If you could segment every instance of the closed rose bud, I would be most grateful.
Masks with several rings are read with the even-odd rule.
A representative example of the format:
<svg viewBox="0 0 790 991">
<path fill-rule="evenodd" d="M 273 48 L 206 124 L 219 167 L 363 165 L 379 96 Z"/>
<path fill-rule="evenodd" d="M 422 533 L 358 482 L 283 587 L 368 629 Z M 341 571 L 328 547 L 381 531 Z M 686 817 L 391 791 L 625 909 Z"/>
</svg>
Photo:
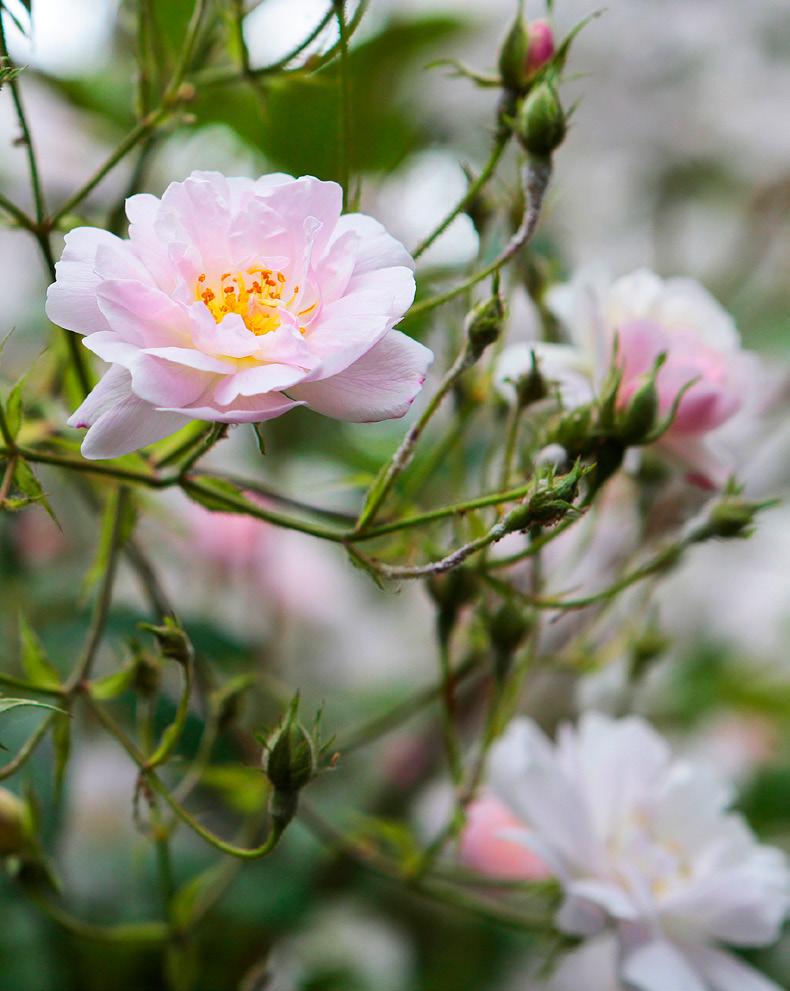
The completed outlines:
<svg viewBox="0 0 790 991">
<path fill-rule="evenodd" d="M 162 625 L 141 624 L 141 628 L 152 634 L 156 639 L 163 656 L 180 664 L 185 665 L 191 663 L 194 655 L 193 647 L 185 630 L 171 617 L 166 617 Z"/>
<path fill-rule="evenodd" d="M 555 51 L 554 38 L 552 28 L 546 20 L 538 19 L 529 22 L 528 29 L 529 40 L 527 62 L 527 77 L 532 78 L 553 56 Z"/>
<path fill-rule="evenodd" d="M 538 84 L 524 99 L 518 111 L 515 132 L 524 149 L 530 154 L 542 158 L 549 157 L 563 141 L 567 132 L 566 118 L 555 87 L 549 81 Z"/>
<path fill-rule="evenodd" d="M 465 328 L 469 344 L 469 355 L 472 361 L 478 360 L 485 350 L 498 339 L 502 331 L 505 314 L 504 304 L 499 294 L 495 293 L 487 299 L 477 304 L 467 315 Z"/>
<path fill-rule="evenodd" d="M 620 441 L 627 446 L 641 443 L 648 438 L 655 425 L 659 409 L 659 398 L 654 375 L 651 375 L 637 388 L 628 404 L 622 412 L 617 428 L 617 435 Z"/>
<path fill-rule="evenodd" d="M 759 511 L 774 504 L 772 500 L 757 503 L 738 499 L 726 499 L 714 505 L 709 514 L 707 522 L 700 529 L 698 539 L 706 539 L 712 537 L 727 539 L 749 537 L 753 531 L 755 517 Z"/>
<path fill-rule="evenodd" d="M 499 70 L 504 88 L 515 93 L 523 93 L 528 81 L 528 71 L 530 48 L 530 40 L 527 26 L 523 17 L 523 2 L 520 2 L 515 18 L 500 50 L 499 61 Z"/>
<path fill-rule="evenodd" d="M 268 752 L 264 759 L 264 769 L 275 790 L 291 794 L 296 793 L 309 783 L 316 773 L 316 757 L 314 745 L 309 734 L 296 717 L 296 711 L 292 709 L 281 726 L 275 732 L 270 739 Z"/>
<path fill-rule="evenodd" d="M 489 634 L 494 652 L 494 668 L 497 678 L 501 681 L 506 677 L 510 669 L 513 656 L 533 627 L 532 617 L 523 606 L 519 607 L 513 603 L 505 602 L 489 620 Z"/>
<path fill-rule="evenodd" d="M 4 788 L 0 788 L 0 856 L 7 856 L 22 853 L 28 844 L 27 831 L 27 811 L 25 805 L 16 795 Z"/>
</svg>

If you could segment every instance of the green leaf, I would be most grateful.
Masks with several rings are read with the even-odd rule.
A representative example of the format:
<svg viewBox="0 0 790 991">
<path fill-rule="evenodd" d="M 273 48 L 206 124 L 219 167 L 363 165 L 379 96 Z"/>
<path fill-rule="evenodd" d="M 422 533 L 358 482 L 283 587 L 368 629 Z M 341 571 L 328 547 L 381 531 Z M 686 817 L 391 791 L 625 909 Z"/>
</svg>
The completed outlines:
<svg viewBox="0 0 790 991">
<path fill-rule="evenodd" d="M 55 688 L 61 685 L 61 675 L 48 658 L 42 644 L 21 611 L 19 618 L 19 631 L 22 668 L 30 682 L 39 687 Z"/>
<path fill-rule="evenodd" d="M 265 439 L 263 431 L 263 423 L 254 423 L 253 425 L 260 454 L 264 456 L 266 455 L 266 450 Z"/>
<path fill-rule="evenodd" d="M 346 548 L 350 561 L 354 567 L 365 572 L 374 582 L 379 589 L 384 589 L 384 585 L 381 576 L 369 562 L 363 557 L 349 544 Z"/>
<path fill-rule="evenodd" d="M 165 958 L 165 972 L 167 980 L 167 986 L 175 991 L 195 991 L 200 977 L 200 963 L 198 946 L 194 941 L 184 942 L 174 942 L 170 941 L 166 949 Z"/>
<path fill-rule="evenodd" d="M 26 498 L 25 504 L 37 502 L 41 504 L 58 527 L 62 529 L 53 509 L 38 480 L 28 463 L 19 457 L 16 466 L 14 476 L 14 483 L 19 490 Z"/>
<path fill-rule="evenodd" d="M 0 90 L 5 83 L 15 80 L 14 79 L 21 73 L 21 68 L 16 67 L 12 67 L 4 63 L 4 59 L 0 59 Z"/>
<path fill-rule="evenodd" d="M 135 676 L 135 665 L 130 665 L 92 682 L 91 689 L 91 696 L 100 701 L 106 701 L 116 698 L 132 686 Z"/>
<path fill-rule="evenodd" d="M 219 863 L 211 866 L 182 885 L 173 897 L 171 904 L 171 910 L 173 918 L 176 924 L 186 929 L 190 922 L 194 911 L 198 908 L 203 895 L 214 887 L 223 877 L 225 870 L 225 864 Z"/>
<path fill-rule="evenodd" d="M 0 699 L 0 714 L 16 707 L 24 706 L 41 708 L 65 714 L 65 710 L 53 705 L 29 699 L 12 698 L 4 697 Z"/>
<path fill-rule="evenodd" d="M 13 438 L 17 437 L 22 426 L 23 410 L 23 399 L 22 392 L 26 377 L 24 374 L 17 382 L 10 391 L 6 401 L 6 420 L 10 434 Z"/>
<path fill-rule="evenodd" d="M 260 811 L 269 790 L 269 785 L 262 771 L 252 767 L 239 764 L 223 764 L 207 767 L 201 777 L 201 784 L 205 787 L 211 788 L 221 793 L 228 806 L 241 814 L 248 815 Z"/>
</svg>

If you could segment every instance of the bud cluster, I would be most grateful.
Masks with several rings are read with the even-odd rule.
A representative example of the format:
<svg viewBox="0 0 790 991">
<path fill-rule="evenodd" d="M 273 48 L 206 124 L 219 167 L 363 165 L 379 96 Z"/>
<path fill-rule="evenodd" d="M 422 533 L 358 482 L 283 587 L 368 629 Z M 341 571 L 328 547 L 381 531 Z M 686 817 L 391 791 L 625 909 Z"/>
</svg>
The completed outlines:
<svg viewBox="0 0 790 991">
<path fill-rule="evenodd" d="M 570 512 L 578 512 L 573 504 L 578 494 L 579 484 L 589 469 L 582 467 L 581 462 L 577 461 L 569 472 L 556 480 L 552 467 L 537 478 L 534 491 L 518 506 L 509 512 L 503 521 L 507 532 L 513 532 L 523 530 L 533 526 L 547 526 L 557 523 Z"/>
</svg>

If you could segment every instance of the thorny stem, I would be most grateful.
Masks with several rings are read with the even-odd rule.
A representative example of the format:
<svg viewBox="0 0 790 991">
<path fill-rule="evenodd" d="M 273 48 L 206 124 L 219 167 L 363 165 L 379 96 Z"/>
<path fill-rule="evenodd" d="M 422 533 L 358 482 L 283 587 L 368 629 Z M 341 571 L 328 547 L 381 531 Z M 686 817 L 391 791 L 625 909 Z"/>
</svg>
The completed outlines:
<svg viewBox="0 0 790 991">
<path fill-rule="evenodd" d="M 388 494 L 398 476 L 410 462 L 416 445 L 428 424 L 460 376 L 469 366 L 469 351 L 468 342 L 466 342 L 450 368 L 445 374 L 436 391 L 419 417 L 412 425 L 388 464 L 383 468 L 370 490 L 356 526 L 357 532 L 362 532 L 368 523 L 372 520 Z"/>
<path fill-rule="evenodd" d="M 40 226 L 46 214 L 46 208 L 42 184 L 39 172 L 33 139 L 26 115 L 17 78 L 13 75 L 6 83 L 10 91 L 21 133 L 21 139 L 25 149 L 33 194 L 36 223 Z M 14 68 L 14 64 L 9 56 L 2 13 L 0 11 L 0 53 L 9 67 Z"/>
<path fill-rule="evenodd" d="M 17 772 L 28 761 L 46 735 L 57 714 L 51 711 L 43 720 L 14 757 L 0 768 L 0 780 L 5 780 Z"/>
<path fill-rule="evenodd" d="M 439 698 L 443 690 L 444 678 L 438 682 L 410 696 L 378 716 L 372 718 L 343 737 L 337 743 L 337 749 L 344 755 L 375 740 L 393 730 Z M 479 667 L 480 659 L 477 655 L 471 655 L 451 671 L 451 676 L 455 685 L 459 685 Z"/>
<path fill-rule="evenodd" d="M 543 202 L 551 174 L 552 168 L 550 159 L 530 158 L 524 166 L 522 180 L 525 198 L 524 214 L 520 226 L 506 246 L 494 260 L 456 286 L 442 293 L 416 303 L 408 313 L 410 318 L 425 314 L 460 296 L 507 264 L 530 240 L 539 222 Z"/>
<path fill-rule="evenodd" d="M 85 692 L 84 697 L 90 709 L 109 734 L 113 736 L 137 765 L 146 781 L 155 792 L 160 795 L 177 817 L 206 842 L 222 852 L 244 860 L 260 859 L 272 853 L 281 838 L 284 828 L 277 820 L 273 821 L 267 839 L 260 845 L 252 848 L 242 847 L 224 840 L 202 825 L 171 793 L 155 772 L 148 767 L 146 757 L 129 738 L 126 733 L 100 704 Z"/>
<path fill-rule="evenodd" d="M 350 190 L 350 174 L 352 151 L 352 102 L 351 79 L 349 56 L 349 41 L 345 7 L 345 0 L 333 0 L 338 27 L 340 48 L 340 78 L 341 110 L 340 117 L 341 129 L 340 152 L 340 183 L 343 189 L 345 208 L 349 210 Z"/>
<path fill-rule="evenodd" d="M 423 240 L 416 248 L 413 253 L 414 260 L 418 259 L 450 225 L 457 216 L 466 210 L 479 194 L 494 174 L 510 137 L 510 131 L 497 136 L 490 156 L 479 176 L 472 182 L 464 195 L 456 205 L 443 219 Z"/>
<path fill-rule="evenodd" d="M 413 566 L 390 565 L 355 552 L 371 569 L 383 577 L 396 580 L 407 579 L 418 579 L 445 573 L 461 565 L 468 557 L 501 539 L 509 532 L 507 525 L 500 521 L 493 526 L 487 533 L 464 545 L 440 559 L 426 564 Z"/>
</svg>

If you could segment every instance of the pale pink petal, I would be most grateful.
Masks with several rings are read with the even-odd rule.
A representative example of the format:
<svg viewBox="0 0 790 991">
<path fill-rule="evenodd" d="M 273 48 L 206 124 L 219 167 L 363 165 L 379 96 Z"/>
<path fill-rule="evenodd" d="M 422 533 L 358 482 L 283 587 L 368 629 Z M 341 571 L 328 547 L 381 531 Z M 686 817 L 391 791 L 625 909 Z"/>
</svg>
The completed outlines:
<svg viewBox="0 0 790 991">
<path fill-rule="evenodd" d="M 699 946 L 688 951 L 688 955 L 697 969 L 704 977 L 707 983 L 707 991 L 782 991 L 780 986 L 737 958 L 730 954 L 714 948 Z"/>
<path fill-rule="evenodd" d="M 66 329 L 85 334 L 108 329 L 108 325 L 97 304 L 96 292 L 101 280 L 95 270 L 97 248 L 101 246 L 122 246 L 123 242 L 109 232 L 94 228 L 81 227 L 66 233 L 64 251 L 56 266 L 56 280 L 47 290 L 46 314 L 52 322 Z"/>
<path fill-rule="evenodd" d="M 360 213 L 343 215 L 338 221 L 333 238 L 333 245 L 342 237 L 346 238 L 350 234 L 355 235 L 354 239 L 349 241 L 349 251 L 354 257 L 354 273 L 359 274 L 376 270 L 394 267 L 405 267 L 414 270 L 414 262 L 408 251 L 398 240 L 391 236 L 379 222 L 370 216 Z"/>
<path fill-rule="evenodd" d="M 704 981 L 681 952 L 677 948 L 667 941 L 656 939 L 640 946 L 625 956 L 622 971 L 624 977 L 638 991 L 709 991 Z"/>
<path fill-rule="evenodd" d="M 138 351 L 136 357 L 127 364 L 132 376 L 132 390 L 139 397 L 157 407 L 189 405 L 203 395 L 215 379 L 215 374 L 157 357 Z"/>
<path fill-rule="evenodd" d="M 135 360 L 141 349 L 136 345 L 119 338 L 109 330 L 88 335 L 83 340 L 83 345 L 89 350 L 108 363 L 116 363 L 128 368 Z"/>
<path fill-rule="evenodd" d="M 286 365 L 271 363 L 245 369 L 223 379 L 215 388 L 214 399 L 221 406 L 228 406 L 239 396 L 259 396 L 263 394 L 288 388 L 303 379 L 307 373 L 302 369 Z"/>
<path fill-rule="evenodd" d="M 191 327 L 188 309 L 160 290 L 130 281 L 108 280 L 103 282 L 98 289 L 98 303 L 102 313 L 115 334 L 121 339 L 140 346 L 185 346 L 191 342 Z"/>
<path fill-rule="evenodd" d="M 556 926 L 562 932 L 578 936 L 591 937 L 603 932 L 607 928 L 609 920 L 606 911 L 597 904 L 584 899 L 569 897 L 564 900 L 556 918 Z"/>
<path fill-rule="evenodd" d="M 359 288 L 348 295 L 326 306 L 318 324 L 310 327 L 307 336 L 310 347 L 321 361 L 321 374 L 324 378 L 342 371 L 372 348 L 402 316 L 411 304 L 415 289 L 414 279 L 410 270 L 405 268 L 384 269 L 371 283 L 368 276 L 359 276 Z"/>
<path fill-rule="evenodd" d="M 157 285 L 165 292 L 173 292 L 177 282 L 177 272 L 172 263 L 167 240 L 155 229 L 162 202 L 154 195 L 141 193 L 127 198 L 125 205 L 126 214 L 129 221 L 129 238 L 133 250 L 141 262 L 152 275 Z"/>
<path fill-rule="evenodd" d="M 188 407 L 165 411 L 181 413 L 190 418 L 227 423 L 237 423 L 260 422 L 277 417 L 304 403 L 289 399 L 280 393 L 267 393 L 269 394 L 249 397 L 239 397 L 227 407 L 216 406 L 205 404 L 205 400 Z"/>
<path fill-rule="evenodd" d="M 127 369 L 119 365 L 112 365 L 106 372 L 82 403 L 72 414 L 67 421 L 69 426 L 81 429 L 90 427 L 101 415 L 119 404 L 131 396 L 131 377 Z"/>
<path fill-rule="evenodd" d="M 203 371 L 224 374 L 234 373 L 237 368 L 237 362 L 230 360 L 223 360 L 200 351 L 184 347 L 166 347 L 159 347 L 145 348 L 142 353 L 167 360 L 174 363 Z"/>
<path fill-rule="evenodd" d="M 322 181 L 310 176 L 303 176 L 291 182 L 282 182 L 261 190 L 268 203 L 282 218 L 287 228 L 296 231 L 303 231 L 305 218 L 313 218 L 321 224 L 315 233 L 314 249 L 316 257 L 320 257 L 326 249 L 340 217 L 343 197 L 342 188 L 335 182 Z"/>
<path fill-rule="evenodd" d="M 82 443 L 81 452 L 86 459 L 95 460 L 118 457 L 145 447 L 175 432 L 189 422 L 189 417 L 174 413 L 159 411 L 133 394 L 129 394 L 100 414 L 90 427 Z"/>
<path fill-rule="evenodd" d="M 306 402 L 313 409 L 326 415 L 354 422 L 368 422 L 404 416 L 424 382 L 427 369 L 433 359 L 433 353 L 418 342 L 395 330 L 390 330 L 385 336 L 359 359 L 343 371 L 329 378 L 305 383 L 289 389 L 291 395 Z"/>
<path fill-rule="evenodd" d="M 512 830 L 519 826 L 518 821 L 501 801 L 489 794 L 483 794 L 467 808 L 466 822 L 459 841 L 459 857 L 464 864 L 473 869 L 494 878 L 531 880 L 548 877 L 548 873 L 544 864 L 527 846 L 503 834 L 503 830 Z"/>
<path fill-rule="evenodd" d="M 227 314 L 219 324 L 213 318 L 204 303 L 196 302 L 190 306 L 189 312 L 192 323 L 192 340 L 195 346 L 205 353 L 216 357 L 245 358 L 258 354 L 262 345 L 261 339 L 251 332 L 239 314 L 233 313 Z"/>
</svg>

